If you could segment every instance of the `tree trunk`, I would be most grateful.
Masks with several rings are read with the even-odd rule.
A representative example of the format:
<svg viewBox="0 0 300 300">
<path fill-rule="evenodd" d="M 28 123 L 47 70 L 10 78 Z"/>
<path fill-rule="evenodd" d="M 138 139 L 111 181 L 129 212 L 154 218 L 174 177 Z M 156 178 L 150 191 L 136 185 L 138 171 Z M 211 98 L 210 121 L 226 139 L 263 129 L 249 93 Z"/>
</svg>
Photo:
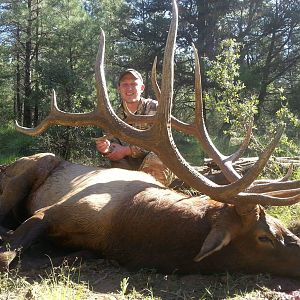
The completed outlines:
<svg viewBox="0 0 300 300">
<path fill-rule="evenodd" d="M 36 127 L 38 125 L 39 105 L 39 93 L 40 87 L 39 82 L 40 82 L 38 74 L 39 56 L 39 29 L 40 31 L 39 24 L 39 0 L 36 0 L 36 13 L 35 32 L 35 38 L 36 42 L 35 51 L 35 82 L 36 80 L 35 87 L 34 107 L 33 121 L 33 125 Z"/>
<path fill-rule="evenodd" d="M 23 120 L 24 126 L 31 127 L 32 125 L 32 111 L 31 98 L 32 94 L 31 77 L 31 66 L 32 44 L 32 4 L 31 0 L 28 0 L 27 4 L 28 10 L 28 15 L 26 32 L 25 53 L 25 57 L 24 80 L 24 122 Z"/>
<path fill-rule="evenodd" d="M 22 124 L 23 124 L 22 116 L 23 116 L 22 110 L 21 93 L 21 83 L 20 58 L 20 54 L 19 49 L 16 49 L 16 62 L 17 60 L 16 67 L 16 82 L 15 91 L 16 89 L 15 101 L 14 105 L 15 115 L 18 121 Z M 16 39 L 18 43 L 20 40 L 20 30 L 19 26 L 17 26 L 16 31 Z"/>
</svg>

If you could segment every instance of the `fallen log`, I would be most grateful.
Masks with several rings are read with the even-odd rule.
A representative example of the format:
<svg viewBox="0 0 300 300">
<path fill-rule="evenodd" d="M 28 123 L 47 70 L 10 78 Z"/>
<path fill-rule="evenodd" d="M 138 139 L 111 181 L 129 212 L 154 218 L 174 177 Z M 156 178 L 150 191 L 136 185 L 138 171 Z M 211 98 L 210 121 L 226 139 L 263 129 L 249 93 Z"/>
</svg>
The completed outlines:
<svg viewBox="0 0 300 300">
<path fill-rule="evenodd" d="M 300 167 L 300 157 L 273 157 L 268 163 L 265 168 L 266 172 L 275 174 L 277 171 L 277 178 L 278 176 L 278 171 L 285 175 L 292 164 L 294 169 Z M 210 159 L 205 159 L 203 166 L 195 166 L 196 170 L 218 184 L 228 184 L 228 182 L 222 173 L 220 169 L 217 164 Z M 242 157 L 233 163 L 234 168 L 240 175 L 244 175 L 255 163 L 258 159 L 258 157 Z"/>
</svg>

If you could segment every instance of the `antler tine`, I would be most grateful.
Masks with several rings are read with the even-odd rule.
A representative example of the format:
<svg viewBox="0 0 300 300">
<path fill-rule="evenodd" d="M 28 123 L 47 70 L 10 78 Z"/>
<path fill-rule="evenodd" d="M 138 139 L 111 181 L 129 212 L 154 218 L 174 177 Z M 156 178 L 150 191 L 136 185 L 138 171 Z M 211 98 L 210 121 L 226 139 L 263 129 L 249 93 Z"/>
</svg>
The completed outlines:
<svg viewBox="0 0 300 300">
<path fill-rule="evenodd" d="M 284 182 L 282 181 L 287 181 L 291 176 L 293 172 L 293 165 L 294 167 L 293 163 L 291 163 L 286 174 L 278 181 Z"/>
<path fill-rule="evenodd" d="M 279 197 L 272 196 L 272 192 L 270 192 L 270 195 L 268 194 L 246 193 L 241 193 L 240 196 L 232 199 L 227 199 L 229 200 L 225 203 L 230 203 L 241 207 L 245 205 L 249 206 L 259 204 L 265 206 L 269 205 L 272 206 L 287 206 L 299 203 L 300 201 L 300 193 L 299 189 L 295 189 L 295 190 L 283 192 L 282 190 L 280 195 L 278 192 Z"/>
<path fill-rule="evenodd" d="M 268 182 L 261 184 L 255 185 L 250 188 L 249 189 L 250 192 L 258 193 L 266 193 L 274 191 L 283 190 L 289 190 L 296 189 L 300 187 L 300 180 L 296 180 L 298 181 L 278 181 Z"/>
<path fill-rule="evenodd" d="M 172 128 L 187 134 L 192 135 L 194 134 L 194 130 L 193 125 L 188 124 L 179 120 L 171 114 L 171 120 Z M 160 102 L 161 96 L 161 91 L 159 86 L 157 82 L 157 57 L 155 57 L 152 67 L 151 78 L 152 87 L 154 91 L 157 101 Z M 139 122 L 139 118 L 136 118 L 135 121 Z"/>
<path fill-rule="evenodd" d="M 72 113 L 64 112 L 58 109 L 57 104 L 55 91 L 53 91 L 51 99 L 51 109 L 49 114 L 36 128 L 28 128 L 20 126 L 16 121 L 16 129 L 25 134 L 34 136 L 40 134 L 53 125 L 76 126 L 84 126 L 93 125 L 113 133 L 120 132 L 122 137 L 129 136 L 128 140 L 134 142 L 142 140 L 145 135 L 131 130 L 131 127 L 118 118 L 117 118 L 112 109 L 108 98 L 104 73 L 104 56 L 105 36 L 103 31 L 101 31 L 98 51 L 96 61 L 96 75 L 98 99 L 97 107 L 94 111 L 86 113 Z M 139 136 L 135 139 L 134 139 L 135 135 Z"/>
<path fill-rule="evenodd" d="M 95 68 L 96 89 L 97 91 L 97 108 L 102 115 L 106 117 L 110 114 L 112 116 L 111 120 L 117 120 L 117 117 L 112 108 L 108 95 L 106 81 L 104 71 L 104 67 L 105 45 L 105 34 L 103 30 L 101 28 L 100 32 L 99 41 L 99 45 L 96 57 Z"/>
<path fill-rule="evenodd" d="M 299 196 L 300 192 L 300 188 L 294 188 L 296 189 L 283 190 L 279 190 L 273 191 L 266 193 L 267 195 L 281 197 L 285 197 L 289 196 L 290 198 L 296 196 L 300 197 Z"/>
<path fill-rule="evenodd" d="M 155 95 L 156 98 L 159 103 L 161 96 L 161 91 L 159 86 L 157 82 L 157 56 L 156 56 L 153 63 L 152 67 L 151 76 L 151 81 L 152 85 Z"/>
<path fill-rule="evenodd" d="M 166 131 L 161 130 L 161 134 L 167 134 L 167 136 L 170 136 L 171 126 L 171 113 L 173 96 L 174 76 L 174 52 L 176 42 L 176 38 L 178 25 L 178 9 L 175 0 L 173 0 L 173 15 L 167 39 L 163 62 L 162 73 L 161 96 L 160 103 L 157 110 L 158 118 L 161 122 L 162 128 L 166 129 Z M 164 124 L 168 124 L 168 126 L 164 126 Z"/>
<path fill-rule="evenodd" d="M 99 116 L 97 116 L 95 112 L 85 113 L 79 113 L 73 114 L 64 112 L 58 109 L 57 104 L 55 91 L 53 89 L 51 100 L 51 109 L 49 114 L 39 125 L 34 128 L 30 128 L 24 127 L 19 125 L 16 120 L 15 123 L 16 130 L 22 133 L 27 135 L 34 136 L 38 135 L 44 132 L 48 128 L 53 125 L 75 126 L 79 126 L 79 125 L 83 126 L 94 125 L 97 120 Z"/>
<path fill-rule="evenodd" d="M 280 179 L 272 180 L 264 179 L 256 180 L 254 185 L 249 189 L 252 191 L 256 191 L 254 192 L 261 191 L 259 192 L 269 191 L 271 190 L 270 187 L 274 187 L 273 190 L 275 190 L 276 184 L 277 186 L 279 182 L 281 186 L 284 185 L 286 186 L 286 190 L 288 188 L 293 188 L 291 187 L 293 186 L 289 187 L 291 183 L 295 183 L 297 181 L 289 181 L 290 176 L 292 175 L 293 169 L 293 163 L 291 163 L 286 174 L 281 178 Z"/>
<path fill-rule="evenodd" d="M 218 165 L 228 180 L 232 182 L 235 178 L 240 178 L 240 176 L 234 169 L 232 163 L 241 156 L 244 151 L 248 146 L 251 138 L 252 130 L 252 122 L 249 124 L 246 136 L 239 149 L 231 155 L 226 157 L 219 152 L 213 144 L 207 132 L 204 121 L 203 114 L 203 105 L 201 83 L 201 77 L 199 57 L 197 53 L 197 50 L 193 44 L 195 56 L 195 83 L 196 105 L 196 110 L 197 114 L 195 120 L 196 125 L 200 124 L 198 132 L 194 133 L 194 136 L 198 136 L 198 139 L 205 150 L 209 155 Z M 261 155 L 260 160 L 248 170 L 247 176 L 251 176 L 253 178 L 252 174 L 257 174 L 258 169 L 262 170 L 268 161 L 269 158 L 278 143 L 284 128 L 282 127 L 277 133 L 274 139 Z M 255 193 L 256 192 L 262 192 L 264 188 L 260 185 L 255 185 L 247 190 Z M 273 183 L 269 182 L 265 186 L 266 189 L 279 190 L 280 186 Z M 299 183 L 286 183 L 285 188 L 299 187 Z M 270 204 L 270 198 L 267 202 Z"/>
</svg>

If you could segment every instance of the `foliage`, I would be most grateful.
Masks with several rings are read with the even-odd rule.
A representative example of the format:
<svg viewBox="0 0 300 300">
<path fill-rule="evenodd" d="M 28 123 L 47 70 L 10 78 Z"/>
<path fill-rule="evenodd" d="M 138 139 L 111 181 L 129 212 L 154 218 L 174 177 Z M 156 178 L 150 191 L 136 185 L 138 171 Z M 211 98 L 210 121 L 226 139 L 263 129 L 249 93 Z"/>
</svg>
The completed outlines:
<svg viewBox="0 0 300 300">
<path fill-rule="evenodd" d="M 294 222 L 298 222 L 300 214 L 300 205 L 298 204 L 291 206 L 288 208 L 284 206 L 276 206 L 272 207 L 267 210 L 269 214 L 281 220 L 284 225 L 287 226 L 292 226 Z"/>
<path fill-rule="evenodd" d="M 233 39 L 225 40 L 221 43 L 219 53 L 213 61 L 206 60 L 207 64 L 207 73 L 208 81 L 211 85 L 204 94 L 204 98 L 208 124 L 214 134 L 215 133 L 219 137 L 225 134 L 234 139 L 239 139 L 244 136 L 246 127 L 251 124 L 255 114 L 257 113 L 257 106 L 258 101 L 255 95 L 250 94 L 245 90 L 245 86 L 239 78 L 239 66 L 237 62 L 240 56 L 239 51 L 240 45 Z"/>
<path fill-rule="evenodd" d="M 95 149 L 95 143 L 92 138 L 97 137 L 101 135 L 101 131 L 90 127 L 84 128 L 66 128 L 58 126 L 49 129 L 47 132 L 40 136 L 36 137 L 32 137 L 24 135 L 15 131 L 14 127 L 10 124 L 9 126 L 0 126 L 0 142 L 1 146 L 0 159 L 0 164 L 8 164 L 23 156 L 31 155 L 40 152 L 51 152 L 61 157 L 69 160 L 91 165 L 105 165 L 105 162 Z"/>
<path fill-rule="evenodd" d="M 71 161 L 78 162 L 90 165 L 103 165 L 103 159 L 96 150 L 95 146 L 95 142 L 92 138 L 98 137 L 102 135 L 102 131 L 91 127 L 84 127 L 86 128 L 77 127 L 71 128 L 73 127 L 54 126 L 41 136 L 36 137 L 37 142 L 40 146 L 40 152 L 51 152 L 67 160 Z"/>
<path fill-rule="evenodd" d="M 104 29 L 106 36 L 106 72 L 109 94 L 114 102 L 118 101 L 115 89 L 116 79 L 120 70 L 129 67 L 137 68 L 144 75 L 146 87 L 145 96 L 153 97 L 150 81 L 150 71 L 154 56 L 158 57 L 158 79 L 160 79 L 161 65 L 171 13 L 171 2 L 164 2 L 155 0 L 147 1 L 70 0 L 66 1 L 48 0 L 5 1 L 0 2 L 0 16 L 0 119 L 3 125 L 15 119 L 26 125 L 36 125 L 48 114 L 51 89 L 57 90 L 59 108 L 73 112 L 90 111 L 94 106 L 95 94 L 93 65 L 95 58 L 100 27 Z M 194 71 L 191 45 L 193 41 L 201 56 L 208 57 L 200 62 L 204 71 L 202 83 L 206 98 L 207 120 L 210 133 L 227 148 L 231 146 L 229 142 L 237 143 L 244 134 L 244 124 L 254 116 L 257 126 L 257 140 L 267 138 L 269 133 L 266 129 L 267 124 L 279 122 L 275 120 L 276 112 L 282 110 L 282 105 L 290 109 L 286 132 L 286 142 L 281 144 L 282 153 L 297 153 L 297 144 L 290 145 L 291 138 L 299 139 L 299 132 L 294 126 L 299 118 L 299 85 L 300 79 L 299 34 L 299 6 L 296 0 L 290 1 L 218 1 L 210 2 L 199 0 L 179 0 L 179 28 L 175 61 L 175 74 L 173 114 L 187 122 L 192 120 L 194 113 Z M 86 130 L 76 134 L 65 129 L 60 129 L 51 137 L 45 134 L 45 139 L 39 139 L 42 148 L 55 148 L 67 158 L 78 157 L 81 150 L 84 154 L 86 146 L 80 140 Z M 61 147 L 68 147 L 71 143 L 73 148 L 61 150 Z M 73 141 L 70 143 L 57 143 L 63 140 Z M 90 129 L 86 129 L 89 136 Z"/>
<path fill-rule="evenodd" d="M 223 136 L 222 140 L 223 144 L 226 136 L 230 137 L 232 141 L 241 141 L 246 132 L 246 126 L 250 126 L 257 113 L 259 100 L 257 96 L 245 90 L 245 86 L 240 79 L 239 66 L 237 62 L 240 57 L 240 47 L 235 40 L 223 40 L 220 46 L 220 52 L 213 61 L 207 60 L 207 73 L 208 81 L 212 86 L 206 90 L 204 96 L 207 118 L 207 122 L 213 134 L 219 137 Z M 287 125 L 287 129 L 280 142 L 279 147 L 275 150 L 274 155 L 281 156 L 289 156 L 298 155 L 299 151 L 299 144 L 294 140 L 289 137 L 289 133 L 297 132 L 300 125 L 300 121 L 296 116 L 289 108 L 283 88 L 274 89 L 281 102 L 281 106 L 276 112 L 274 121 L 274 116 L 266 115 L 262 116 L 265 134 L 254 138 L 250 148 L 258 153 L 267 146 L 271 137 L 281 123 L 281 126 Z M 227 143 L 227 148 L 229 147 L 229 143 Z"/>
<path fill-rule="evenodd" d="M 269 214 L 281 220 L 284 225 L 290 228 L 292 228 L 294 225 L 299 224 L 300 209 L 300 205 L 299 203 L 288 207 L 284 206 L 277 206 L 269 207 L 267 210 Z M 293 171 L 291 178 L 293 180 L 300 180 L 300 167 L 296 167 Z M 285 174 L 280 174 L 283 175 Z"/>
<path fill-rule="evenodd" d="M 264 148 L 270 141 L 270 137 L 272 137 L 276 131 L 280 126 L 285 126 L 285 131 L 280 140 L 279 144 L 272 155 L 277 156 L 299 156 L 299 141 L 298 136 L 300 125 L 300 120 L 290 109 L 286 100 L 283 89 L 279 88 L 277 91 L 281 102 L 281 107 L 276 111 L 275 116 L 275 120 L 267 115 L 263 116 L 263 123 L 268 125 L 263 127 L 263 133 L 253 139 L 252 149 L 259 151 Z"/>
<path fill-rule="evenodd" d="M 199 166 L 203 165 L 205 154 L 202 149 L 201 146 L 198 141 L 197 141 L 192 137 L 182 134 L 183 133 L 174 132 L 173 134 L 176 145 L 179 151 L 182 155 L 190 164 L 195 166 Z"/>
</svg>

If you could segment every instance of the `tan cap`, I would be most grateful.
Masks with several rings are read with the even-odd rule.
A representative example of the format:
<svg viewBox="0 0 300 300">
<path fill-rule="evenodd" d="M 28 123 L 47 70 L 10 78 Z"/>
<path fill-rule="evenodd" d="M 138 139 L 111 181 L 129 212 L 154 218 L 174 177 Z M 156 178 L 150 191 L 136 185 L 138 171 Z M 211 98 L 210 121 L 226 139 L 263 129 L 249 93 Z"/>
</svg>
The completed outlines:
<svg viewBox="0 0 300 300">
<path fill-rule="evenodd" d="M 139 72 L 134 69 L 130 68 L 131 69 L 127 69 L 120 74 L 118 83 L 120 84 L 120 82 L 123 77 L 124 76 L 129 73 L 133 75 L 136 79 L 140 79 L 143 83 L 143 79 L 142 76 Z"/>
</svg>

